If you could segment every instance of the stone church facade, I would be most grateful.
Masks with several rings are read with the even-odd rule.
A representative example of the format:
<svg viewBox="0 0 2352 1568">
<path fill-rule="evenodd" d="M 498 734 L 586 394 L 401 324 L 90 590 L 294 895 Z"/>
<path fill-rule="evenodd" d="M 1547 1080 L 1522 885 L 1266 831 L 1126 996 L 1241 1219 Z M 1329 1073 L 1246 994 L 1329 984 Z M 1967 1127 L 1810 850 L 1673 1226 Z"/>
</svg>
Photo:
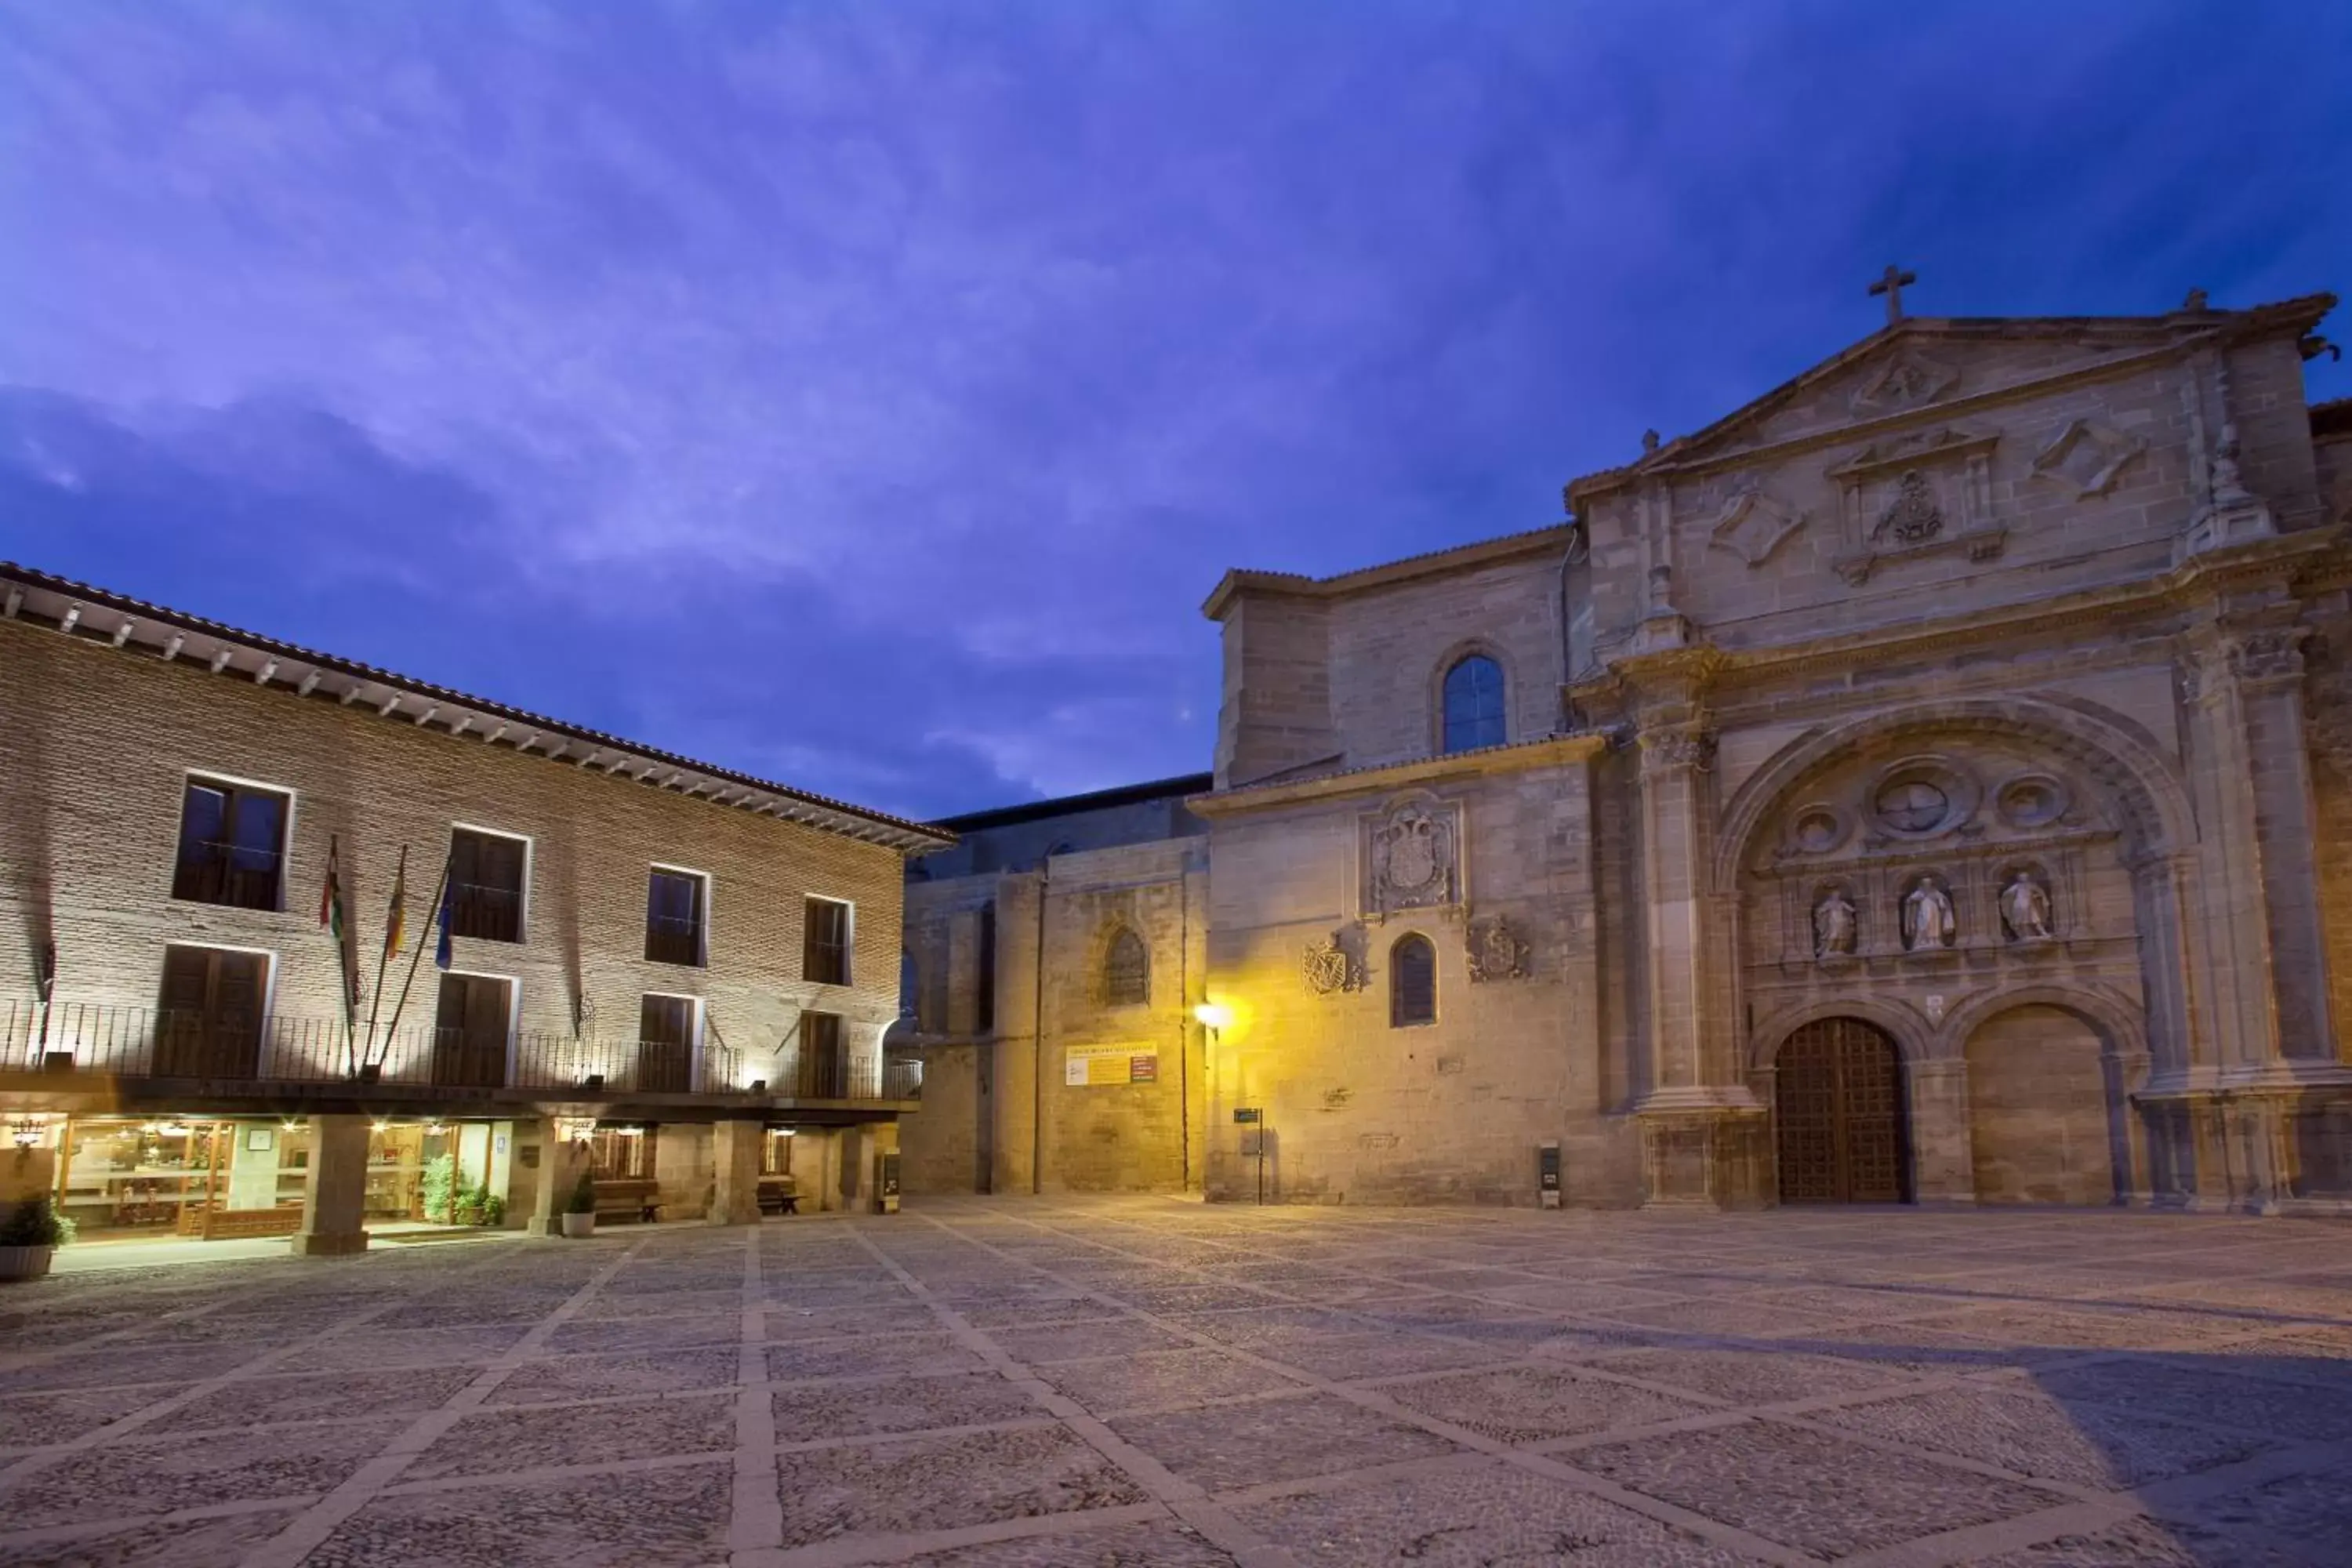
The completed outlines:
<svg viewBox="0 0 2352 1568">
<path fill-rule="evenodd" d="M 1206 826 L 1203 955 L 1185 998 L 1202 1026 L 1185 1169 L 1212 1197 L 1535 1203 L 1549 1145 L 1567 1204 L 1754 1205 L 1779 1201 L 2134 1202 L 2352 1211 L 2352 404 L 2309 405 L 2301 371 L 2332 298 L 2142 318 L 1938 320 L 1903 317 L 1897 291 L 1885 329 L 1706 428 L 1567 486 L 1570 523 L 1323 579 L 1231 572 L 1205 605 L 1223 628 L 1225 685 L 1213 787 L 1187 803 Z M 1098 962 L 1081 946 L 1043 967 Z"/>
</svg>

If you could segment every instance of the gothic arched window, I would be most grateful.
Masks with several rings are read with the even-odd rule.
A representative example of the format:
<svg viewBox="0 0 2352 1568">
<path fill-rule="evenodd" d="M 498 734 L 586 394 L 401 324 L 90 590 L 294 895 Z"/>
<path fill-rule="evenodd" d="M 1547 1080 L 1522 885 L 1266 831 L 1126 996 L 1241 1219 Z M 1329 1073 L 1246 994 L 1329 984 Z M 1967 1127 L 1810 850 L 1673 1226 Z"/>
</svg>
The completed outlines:
<svg viewBox="0 0 2352 1568">
<path fill-rule="evenodd" d="M 1450 753 L 1501 744 L 1506 740 L 1505 693 L 1502 668 L 1494 658 L 1473 653 L 1454 663 L 1443 681 L 1443 752 Z"/>
<path fill-rule="evenodd" d="M 1436 1016 L 1436 953 L 1429 938 L 1416 933 L 1407 933 L 1391 947 L 1390 960 L 1391 1018 L 1391 1028 L 1433 1024 Z"/>
<path fill-rule="evenodd" d="M 1149 1000 L 1149 955 L 1142 939 L 1132 930 L 1123 929 L 1113 938 L 1106 954 L 1104 969 L 1104 993 L 1107 1005 L 1118 1006 L 1142 1005 Z"/>
</svg>

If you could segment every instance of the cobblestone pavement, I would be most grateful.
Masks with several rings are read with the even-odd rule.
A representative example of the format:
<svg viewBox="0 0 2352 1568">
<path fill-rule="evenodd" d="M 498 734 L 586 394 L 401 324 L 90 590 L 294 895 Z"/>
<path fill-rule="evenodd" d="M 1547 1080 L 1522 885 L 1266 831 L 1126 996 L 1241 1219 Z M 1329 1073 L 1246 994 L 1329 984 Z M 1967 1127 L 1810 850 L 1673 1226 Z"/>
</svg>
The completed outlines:
<svg viewBox="0 0 2352 1568">
<path fill-rule="evenodd" d="M 61 1277 L 0 1293 L 0 1564 L 495 1565 L 923 1563 L 937 1568 L 1265 1564 L 1989 1564 L 2020 1568 L 2352 1564 L 2352 1228 L 2322 1222 L 2093 1213 L 1780 1212 L 1741 1215 L 1246 1208 L 1139 1199 L 927 1201 L 893 1218 L 793 1217 L 750 1229 L 628 1228 L 586 1242 L 526 1241 Z"/>
</svg>

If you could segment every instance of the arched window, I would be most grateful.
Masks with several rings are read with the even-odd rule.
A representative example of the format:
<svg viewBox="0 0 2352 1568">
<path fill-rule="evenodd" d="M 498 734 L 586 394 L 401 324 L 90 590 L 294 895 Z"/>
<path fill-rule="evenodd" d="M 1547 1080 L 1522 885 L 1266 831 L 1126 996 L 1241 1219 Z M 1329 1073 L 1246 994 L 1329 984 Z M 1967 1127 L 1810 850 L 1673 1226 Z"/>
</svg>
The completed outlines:
<svg viewBox="0 0 2352 1568">
<path fill-rule="evenodd" d="M 1142 1005 L 1149 1000 L 1149 955 L 1143 941 L 1133 930 L 1122 929 L 1113 939 L 1105 956 L 1104 990 L 1107 1005 L 1117 1006 Z"/>
<path fill-rule="evenodd" d="M 1410 932 L 1399 940 L 1390 952 L 1391 1019 L 1392 1028 L 1434 1024 L 1436 1016 L 1436 953 L 1428 937 Z"/>
<path fill-rule="evenodd" d="M 1504 679 L 1499 663 L 1487 656 L 1474 654 L 1461 658 L 1447 671 L 1443 685 L 1443 751 L 1449 753 L 1501 744 L 1506 739 Z"/>
</svg>

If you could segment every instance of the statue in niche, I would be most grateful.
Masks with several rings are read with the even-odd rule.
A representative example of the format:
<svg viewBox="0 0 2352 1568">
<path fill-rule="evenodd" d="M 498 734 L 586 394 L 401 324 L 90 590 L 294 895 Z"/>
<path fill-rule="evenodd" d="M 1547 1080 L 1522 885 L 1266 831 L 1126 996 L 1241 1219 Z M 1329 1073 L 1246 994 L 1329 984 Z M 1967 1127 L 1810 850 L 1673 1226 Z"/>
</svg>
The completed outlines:
<svg viewBox="0 0 2352 1568">
<path fill-rule="evenodd" d="M 2034 872 L 2021 868 L 2014 873 L 2001 892 L 2000 904 L 2002 919 L 2010 940 L 2016 942 L 2042 941 L 2053 938 L 2052 908 L 2049 893 Z"/>
<path fill-rule="evenodd" d="M 1903 937 L 1906 950 L 1915 952 L 1950 947 L 1957 938 L 1956 914 L 1949 894 L 1936 877 L 1923 878 L 1905 898 L 1902 914 Z"/>
<path fill-rule="evenodd" d="M 1832 888 L 1823 894 L 1815 907 L 1811 916 L 1817 958 L 1851 954 L 1855 951 L 1858 932 L 1856 908 L 1842 889 Z"/>
</svg>

